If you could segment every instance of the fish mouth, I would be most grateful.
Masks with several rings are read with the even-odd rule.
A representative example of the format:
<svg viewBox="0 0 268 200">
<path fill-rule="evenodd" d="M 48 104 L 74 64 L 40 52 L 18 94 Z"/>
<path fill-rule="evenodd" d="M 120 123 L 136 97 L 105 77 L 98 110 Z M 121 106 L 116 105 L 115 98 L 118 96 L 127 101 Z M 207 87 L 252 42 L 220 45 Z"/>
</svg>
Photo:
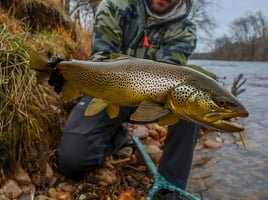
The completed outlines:
<svg viewBox="0 0 268 200">
<path fill-rule="evenodd" d="M 238 123 L 237 122 L 234 117 L 229 119 L 224 119 L 213 122 L 213 124 L 217 131 L 228 132 L 240 132 L 244 130 L 244 126 Z"/>
<path fill-rule="evenodd" d="M 206 123 L 205 127 L 216 131 L 225 132 L 240 132 L 244 130 L 244 126 L 238 123 L 237 118 L 244 118 L 248 117 L 248 112 L 245 112 L 241 113 L 218 113 L 210 114 L 204 118 L 211 122 L 207 123 Z M 214 120 L 212 120 L 210 119 L 214 118 Z M 208 120 L 209 118 L 210 120 Z"/>
</svg>

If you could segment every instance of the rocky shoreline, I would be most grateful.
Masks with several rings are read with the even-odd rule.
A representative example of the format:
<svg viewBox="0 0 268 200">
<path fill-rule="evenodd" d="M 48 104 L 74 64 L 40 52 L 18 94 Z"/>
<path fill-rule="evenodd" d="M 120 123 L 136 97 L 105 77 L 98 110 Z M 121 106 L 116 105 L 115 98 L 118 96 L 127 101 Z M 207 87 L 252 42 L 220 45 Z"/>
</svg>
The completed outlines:
<svg viewBox="0 0 268 200">
<path fill-rule="evenodd" d="M 0 187 L 0 200 L 9 200 L 13 199 L 18 200 L 88 200 L 117 199 L 121 200 L 132 199 L 145 199 L 152 183 L 150 176 L 138 152 L 129 147 L 124 147 L 114 156 L 108 157 L 102 168 L 98 169 L 91 173 L 82 182 L 74 182 L 69 180 L 57 173 L 56 169 L 52 169 L 51 162 L 47 164 L 44 174 L 36 173 L 31 175 L 25 170 L 19 167 L 15 176 L 8 179 Z M 128 126 L 130 136 L 136 136 L 140 138 L 146 150 L 156 165 L 161 157 L 163 144 L 167 133 L 167 129 L 156 124 L 150 124 L 148 125 L 130 125 Z M 199 167 L 203 161 L 200 149 L 206 149 L 209 151 L 220 148 L 224 145 L 232 144 L 236 143 L 241 146 L 241 143 L 238 134 L 228 134 L 212 133 L 201 130 L 199 136 L 198 142 L 195 150 L 200 152 L 195 156 L 193 163 L 193 167 Z M 195 191 L 189 187 L 192 194 L 201 197 L 200 191 Z"/>
</svg>

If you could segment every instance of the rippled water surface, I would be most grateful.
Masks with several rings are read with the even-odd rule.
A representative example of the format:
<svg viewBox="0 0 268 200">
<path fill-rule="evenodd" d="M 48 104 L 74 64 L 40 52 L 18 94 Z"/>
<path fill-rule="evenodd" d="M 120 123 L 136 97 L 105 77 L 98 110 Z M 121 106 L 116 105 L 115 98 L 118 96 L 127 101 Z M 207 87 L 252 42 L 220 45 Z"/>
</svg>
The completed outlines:
<svg viewBox="0 0 268 200">
<path fill-rule="evenodd" d="M 224 144 L 222 148 L 210 150 L 205 152 L 195 152 L 197 158 L 202 153 L 202 159 L 206 161 L 199 167 L 193 168 L 191 176 L 188 186 L 192 188 L 198 188 L 205 199 L 214 200 L 256 200 L 264 200 L 268 199 L 268 62 L 240 62 L 191 60 L 189 64 L 194 64 L 202 67 L 216 74 L 229 90 L 235 77 L 242 73 L 247 80 L 243 87 L 247 90 L 237 97 L 243 103 L 250 113 L 249 118 L 241 120 L 245 127 L 244 135 L 246 142 L 247 150 L 244 150 L 242 146 L 237 144 Z"/>
</svg>

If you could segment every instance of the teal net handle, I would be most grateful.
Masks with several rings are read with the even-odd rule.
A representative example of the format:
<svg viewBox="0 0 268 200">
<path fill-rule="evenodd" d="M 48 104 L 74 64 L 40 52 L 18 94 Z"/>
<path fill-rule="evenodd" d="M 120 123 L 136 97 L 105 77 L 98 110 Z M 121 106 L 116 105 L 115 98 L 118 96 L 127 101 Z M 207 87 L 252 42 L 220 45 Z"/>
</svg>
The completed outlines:
<svg viewBox="0 0 268 200">
<path fill-rule="evenodd" d="M 165 189 L 177 192 L 183 197 L 188 199 L 189 200 L 200 200 L 200 199 L 196 197 L 182 189 L 176 186 L 165 179 L 157 170 L 152 160 L 144 148 L 138 137 L 134 136 L 133 135 L 133 140 L 135 143 L 146 165 L 146 166 L 149 170 L 149 171 L 152 175 L 153 179 L 153 183 L 152 187 L 149 192 L 146 198 L 146 200 L 151 200 L 157 191 L 161 189 Z"/>
</svg>

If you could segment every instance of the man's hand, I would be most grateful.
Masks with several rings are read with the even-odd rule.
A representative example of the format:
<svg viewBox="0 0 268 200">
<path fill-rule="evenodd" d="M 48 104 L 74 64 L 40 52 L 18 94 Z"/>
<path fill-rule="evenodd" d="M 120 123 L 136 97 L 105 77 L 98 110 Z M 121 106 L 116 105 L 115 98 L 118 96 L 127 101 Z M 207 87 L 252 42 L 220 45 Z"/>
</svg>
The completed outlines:
<svg viewBox="0 0 268 200">
<path fill-rule="evenodd" d="M 48 83 L 52 86 L 54 87 L 54 91 L 58 93 L 60 93 L 64 84 L 64 77 L 62 75 L 56 68 L 57 63 L 58 63 L 65 60 L 64 59 L 60 57 L 52 56 L 47 63 L 47 66 L 53 68 L 53 70 L 50 77 L 49 78 Z"/>
</svg>

